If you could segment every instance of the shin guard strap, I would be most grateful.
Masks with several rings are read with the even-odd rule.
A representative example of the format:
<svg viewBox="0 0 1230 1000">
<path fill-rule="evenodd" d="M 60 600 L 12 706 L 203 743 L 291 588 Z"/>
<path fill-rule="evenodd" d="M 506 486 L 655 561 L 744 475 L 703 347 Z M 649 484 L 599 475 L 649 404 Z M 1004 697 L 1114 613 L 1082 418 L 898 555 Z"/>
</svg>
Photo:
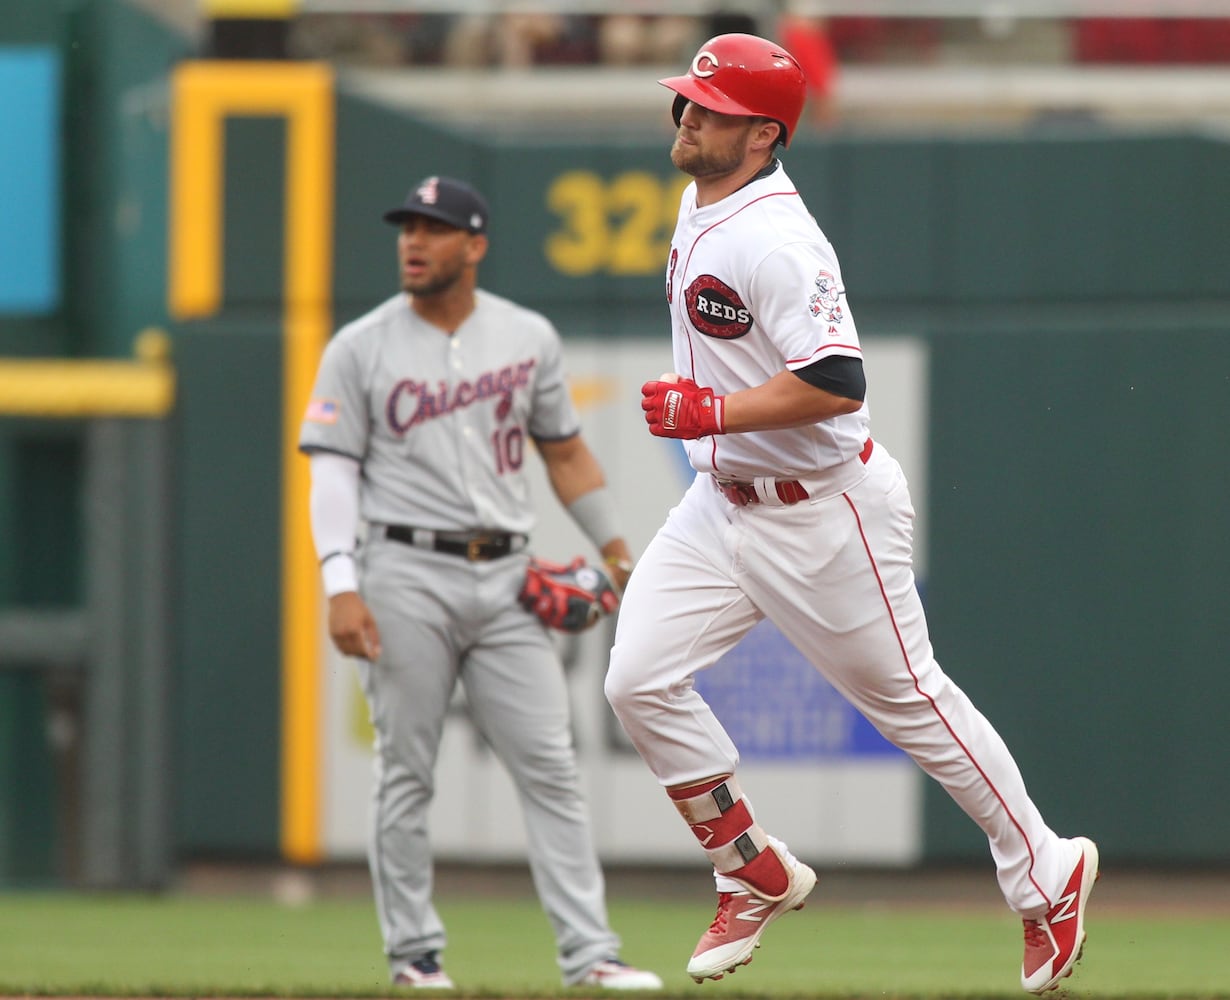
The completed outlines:
<svg viewBox="0 0 1230 1000">
<path fill-rule="evenodd" d="M 718 873 L 729 874 L 742 869 L 755 860 L 768 845 L 767 835 L 759 825 L 753 824 L 727 843 L 706 848 L 706 853 Z"/>
<path fill-rule="evenodd" d="M 719 818 L 735 806 L 743 797 L 743 792 L 733 775 L 703 793 L 685 798 L 676 798 L 672 795 L 673 803 L 687 824 L 706 823 Z"/>
</svg>

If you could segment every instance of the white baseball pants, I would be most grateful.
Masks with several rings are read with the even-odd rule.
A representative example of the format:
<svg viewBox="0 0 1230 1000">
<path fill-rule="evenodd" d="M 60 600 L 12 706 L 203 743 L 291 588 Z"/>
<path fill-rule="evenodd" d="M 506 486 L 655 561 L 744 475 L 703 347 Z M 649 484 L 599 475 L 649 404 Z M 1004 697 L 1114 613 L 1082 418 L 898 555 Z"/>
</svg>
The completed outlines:
<svg viewBox="0 0 1230 1000">
<path fill-rule="evenodd" d="M 640 558 L 622 602 L 606 685 L 606 696 L 636 748 L 666 788 L 737 770 L 738 750 L 693 684 L 696 673 L 712 665 L 766 616 L 807 658 L 883 734 L 937 780 L 987 835 L 1002 891 L 1011 909 L 1026 917 L 1039 916 L 1053 903 L 1076 862 L 1076 849 L 1049 829 L 1028 794 L 1014 759 L 998 733 L 935 661 L 912 569 L 913 509 L 904 473 L 878 441 L 864 467 L 858 458 L 805 484 L 811 498 L 791 506 L 735 505 L 719 493 L 708 475 L 699 475 Z"/>
</svg>

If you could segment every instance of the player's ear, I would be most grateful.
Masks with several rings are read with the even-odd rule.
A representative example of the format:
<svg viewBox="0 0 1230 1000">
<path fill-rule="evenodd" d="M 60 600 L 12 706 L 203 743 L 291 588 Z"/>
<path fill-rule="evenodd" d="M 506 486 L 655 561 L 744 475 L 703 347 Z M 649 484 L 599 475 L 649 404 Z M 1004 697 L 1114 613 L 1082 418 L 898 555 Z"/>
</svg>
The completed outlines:
<svg viewBox="0 0 1230 1000">
<path fill-rule="evenodd" d="M 478 264 L 485 256 L 489 246 L 488 235 L 479 233 L 470 235 L 467 248 L 467 260 L 469 264 L 474 265 Z"/>
<path fill-rule="evenodd" d="M 771 149 L 779 142 L 783 131 L 782 124 L 772 119 L 761 117 L 752 118 L 753 126 L 750 136 L 750 145 L 753 150 Z"/>
</svg>

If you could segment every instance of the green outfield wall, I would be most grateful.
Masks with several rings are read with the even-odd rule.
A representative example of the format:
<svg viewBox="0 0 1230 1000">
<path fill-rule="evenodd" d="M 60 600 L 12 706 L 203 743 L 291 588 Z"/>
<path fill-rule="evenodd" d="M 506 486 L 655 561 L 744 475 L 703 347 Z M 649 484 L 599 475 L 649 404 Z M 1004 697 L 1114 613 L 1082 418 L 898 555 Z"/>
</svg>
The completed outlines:
<svg viewBox="0 0 1230 1000">
<path fill-rule="evenodd" d="M 1002 731 L 1051 823 L 1098 838 L 1107 857 L 1136 862 L 1230 862 L 1222 829 L 1230 819 L 1225 723 L 1227 623 L 1221 584 L 1230 553 L 1224 510 L 1229 465 L 1223 445 L 1230 408 L 1230 143 L 1215 133 L 1116 130 L 1086 123 L 994 135 L 806 136 L 783 159 L 838 253 L 862 337 L 914 337 L 930 347 L 927 599 L 938 657 Z M 140 328 L 167 325 L 180 389 L 170 423 L 172 445 L 169 700 L 169 781 L 175 858 L 279 854 L 281 420 L 288 121 L 279 115 L 227 118 L 222 146 L 222 302 L 210 317 L 172 323 L 168 311 L 168 74 L 187 46 L 118 0 L 98 0 L 0 26 L 0 42 L 56 44 L 65 55 L 64 302 L 51 316 L 0 316 L 0 355 L 127 355 Z M 656 125 L 634 140 L 578 131 L 566 138 L 445 128 L 349 95 L 343 83 L 336 100 L 331 309 L 334 325 L 356 317 L 395 288 L 394 231 L 379 219 L 418 179 L 435 171 L 468 177 L 490 197 L 492 245 L 483 284 L 551 315 L 566 337 L 667 337 L 663 271 L 680 185 L 666 155 L 670 134 Z M 69 605 L 80 598 L 81 425 L 0 419 L 0 605 Z M 0 882 L 56 870 L 56 841 L 72 818 L 44 722 L 54 698 L 37 671 L 0 665 Z M 938 788 L 926 793 L 926 859 L 985 860 L 986 846 Z"/>
<path fill-rule="evenodd" d="M 1218 578 L 1230 555 L 1225 510 L 1230 468 L 1224 457 L 1225 417 L 1230 411 L 1230 344 L 1224 322 L 1201 323 L 1179 311 L 1162 323 L 1134 320 L 1046 329 L 1031 324 L 995 332 L 955 328 L 935 333 L 931 373 L 931 569 L 926 596 L 938 655 L 1011 745 L 1036 799 L 1055 829 L 1088 831 L 1116 861 L 1226 862 L 1228 854 L 1218 818 L 1230 787 L 1222 707 L 1230 693 L 1230 676 L 1219 666 L 1230 640 L 1230 623 Z M 959 812 L 937 792 L 928 803 L 928 844 L 935 857 L 984 857 L 985 847 Z"/>
<path fill-rule="evenodd" d="M 1215 445 L 1230 409 L 1230 317 L 1223 278 L 1230 270 L 1227 187 L 1230 147 L 1215 137 L 1060 130 L 1029 135 L 890 139 L 834 138 L 790 150 L 785 161 L 841 255 L 852 306 L 864 337 L 908 335 L 931 344 L 928 596 L 940 658 L 1002 729 L 1054 825 L 1091 831 L 1115 857 L 1143 861 L 1221 861 L 1227 857 L 1209 817 L 1226 790 L 1218 715 L 1225 679 L 1213 651 L 1224 646 L 1227 626 L 1215 610 L 1218 569 L 1230 555 L 1219 512 L 1226 472 Z M 492 200 L 492 249 L 483 273 L 489 287 L 547 311 L 568 336 L 666 336 L 661 271 L 679 189 L 657 136 L 637 142 L 490 139 L 441 128 L 343 96 L 339 98 L 334 309 L 338 325 L 364 311 L 394 288 L 394 233 L 379 218 L 419 178 L 436 170 L 470 177 Z M 252 181 L 228 208 L 240 227 L 228 237 L 227 273 L 241 275 L 227 307 L 245 318 L 261 309 L 260 287 L 277 286 L 277 198 L 268 160 L 279 161 L 277 128 L 252 124 L 228 154 Z M 942 792 L 928 790 L 926 855 L 938 859 L 982 859 L 985 845 Z M 218 538 L 211 557 L 225 562 L 228 539 Z M 230 491 L 236 515 L 252 498 Z M 1193 769 L 1176 777 L 1174 760 L 1192 759 Z M 205 780 L 190 795 L 211 795 Z"/>
<path fill-rule="evenodd" d="M 57 628 L 57 622 L 84 623 L 93 580 L 107 572 L 87 565 L 87 523 L 94 514 L 87 470 L 92 421 L 84 414 L 27 417 L 0 393 L 0 620 L 11 625 L 0 645 L 0 884 L 86 879 L 97 860 L 110 872 L 95 881 L 157 882 L 136 874 L 138 848 L 124 842 L 146 819 L 132 791 L 157 770 L 169 787 L 176 765 L 172 752 L 139 753 L 139 708 L 111 677 L 83 675 L 77 654 L 85 647 L 99 652 L 116 629 L 131 630 L 147 646 L 170 621 L 154 601 L 130 609 L 114 604 L 106 620 L 78 630 Z M 137 332 L 165 321 L 166 193 L 166 73 L 191 47 L 154 20 L 120 0 L 20 0 L 7 6 L 0 21 L 0 49 L 54 54 L 57 100 L 51 112 L 58 145 L 52 182 L 58 223 L 57 300 L 38 310 L 0 310 L 0 367 L 8 358 L 131 358 Z M 133 470 L 117 472 L 132 490 L 155 462 L 143 447 Z M 115 537 L 127 550 L 123 564 L 112 567 L 112 581 L 126 578 L 141 549 Z M 116 711 L 113 719 L 87 718 L 81 707 L 87 701 Z M 129 494 L 122 503 L 138 517 L 149 515 L 144 500 Z M 48 636 L 47 648 L 11 640 L 28 633 Z M 9 206 L 26 193 L 5 189 L 0 200 Z M 147 518 L 138 530 L 153 535 L 159 528 Z M 88 693 L 101 685 L 114 693 L 96 699 Z M 164 656 L 163 675 L 175 674 L 176 665 Z M 105 770 L 117 783 L 94 780 Z"/>
</svg>

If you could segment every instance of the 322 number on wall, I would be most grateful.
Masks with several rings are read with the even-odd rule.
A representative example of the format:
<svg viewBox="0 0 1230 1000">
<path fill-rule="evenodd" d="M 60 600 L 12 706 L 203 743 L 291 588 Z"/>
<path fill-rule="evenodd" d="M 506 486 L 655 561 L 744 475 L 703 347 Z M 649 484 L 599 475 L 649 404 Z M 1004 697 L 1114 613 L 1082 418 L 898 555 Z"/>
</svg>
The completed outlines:
<svg viewBox="0 0 1230 1000">
<path fill-rule="evenodd" d="M 548 188 L 546 198 L 548 209 L 561 219 L 561 227 L 548 235 L 544 249 L 548 261 L 557 271 L 575 278 L 600 273 L 616 276 L 647 276 L 663 272 L 682 192 L 691 178 L 682 174 L 668 181 L 645 171 L 628 171 L 608 180 L 593 172 L 577 170 L 560 174 Z"/>
</svg>

